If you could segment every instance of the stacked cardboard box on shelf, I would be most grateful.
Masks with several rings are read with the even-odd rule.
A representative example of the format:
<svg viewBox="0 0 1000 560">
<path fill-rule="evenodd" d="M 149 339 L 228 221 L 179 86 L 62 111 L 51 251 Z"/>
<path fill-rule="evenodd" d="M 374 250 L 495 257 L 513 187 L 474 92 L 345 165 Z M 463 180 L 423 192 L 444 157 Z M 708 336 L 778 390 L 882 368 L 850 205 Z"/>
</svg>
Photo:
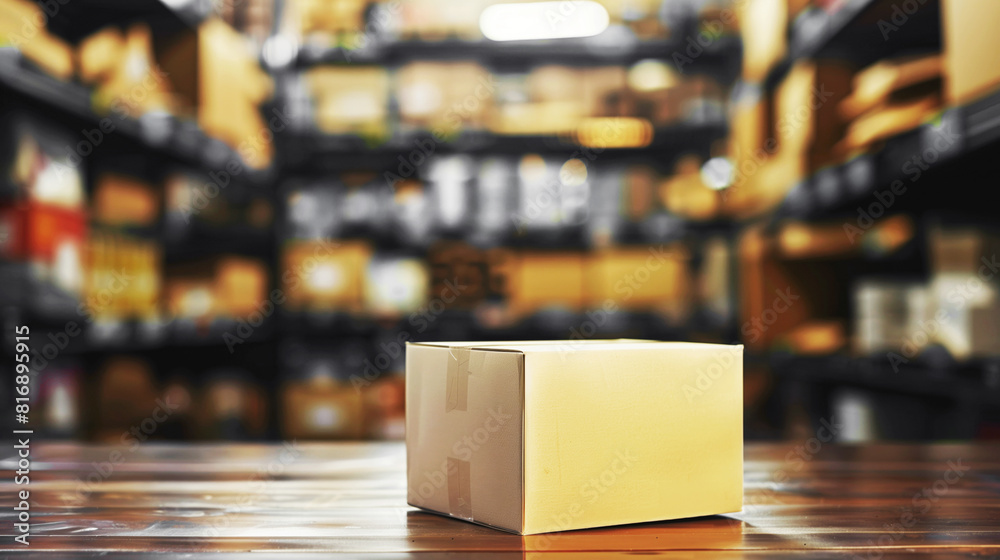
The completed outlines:
<svg viewBox="0 0 1000 560">
<path fill-rule="evenodd" d="M 72 304 L 80 295 L 84 286 L 83 249 L 88 229 L 83 171 L 63 149 L 72 142 L 72 136 L 63 134 L 43 121 L 6 113 L 0 115 L 4 125 L 0 135 L 0 144 L 9 147 L 0 157 L 9 190 L 0 200 L 0 259 L 19 264 L 15 267 L 27 274 L 19 275 L 32 285 L 10 282 L 9 289 L 17 304 L 24 304 L 35 298 L 19 289 L 44 287 L 57 289 L 66 304 Z"/>
<path fill-rule="evenodd" d="M 262 314 L 261 309 L 274 305 L 273 294 L 267 293 L 268 284 L 266 266 L 261 261 L 251 258 L 224 255 L 203 261 L 171 265 L 167 270 L 165 285 L 166 307 L 171 316 L 193 321 L 198 325 L 205 325 L 216 319 L 246 319 L 255 313 Z"/>
<path fill-rule="evenodd" d="M 368 66 L 364 67 L 319 67 L 311 69 L 305 74 L 305 81 L 313 97 L 313 108 L 316 127 L 326 134 L 357 134 L 367 138 L 380 139 L 389 135 L 389 74 L 384 68 Z"/>
<path fill-rule="evenodd" d="M 962 358 L 1000 355 L 1000 267 L 997 259 L 1000 252 L 1000 236 L 971 228 L 937 228 L 930 231 L 930 245 L 932 275 L 930 290 L 936 305 L 933 320 L 940 328 L 932 335 L 956 357 Z"/>
<path fill-rule="evenodd" d="M 160 315 L 160 300 L 162 279 L 161 250 L 156 242 L 98 230 L 91 233 L 86 246 L 86 266 L 87 270 L 82 310 L 93 320 L 158 319 Z"/>
<path fill-rule="evenodd" d="M 823 167 L 840 162 L 835 147 L 844 135 L 846 123 L 837 110 L 838 105 L 850 92 L 851 66 L 833 61 L 803 61 L 795 63 L 773 93 L 773 98 L 752 89 L 746 101 L 737 101 L 730 149 L 735 157 L 735 180 L 725 197 L 726 207 L 732 215 L 752 215 L 775 206 L 795 184 Z"/>
<path fill-rule="evenodd" d="M 961 104 L 970 102 L 996 89 L 1000 84 L 1000 66 L 996 65 L 994 55 L 1000 48 L 1000 36 L 996 33 L 995 22 L 1000 20 L 1000 4 L 989 0 L 942 0 L 942 26 L 946 101 L 951 104 Z"/>
<path fill-rule="evenodd" d="M 909 360 L 933 344 L 942 345 L 957 361 L 1000 355 L 1000 267 L 996 261 L 1000 240 L 994 234 L 971 228 L 938 227 L 929 230 L 930 281 L 911 281 L 866 279 L 855 286 L 855 350 L 863 354 L 881 351 L 892 351 Z"/>
<path fill-rule="evenodd" d="M 273 153 L 273 134 L 283 129 L 283 123 L 265 119 L 260 110 L 260 105 L 272 95 L 272 79 L 263 71 L 242 36 L 217 18 L 209 18 L 193 30 L 183 32 L 165 41 L 156 54 L 158 64 L 166 72 L 172 90 L 176 95 L 184 113 L 196 118 L 199 125 L 208 135 L 222 141 L 235 151 L 247 165 L 253 168 L 264 168 L 270 164 Z"/>
<path fill-rule="evenodd" d="M 28 0 L 0 0 L 0 47 L 9 46 L 15 47 L 29 60 L 49 74 L 62 80 L 68 80 L 72 78 L 74 68 L 72 47 L 64 41 L 53 35 L 45 28 L 46 16 L 39 4 Z"/>
<path fill-rule="evenodd" d="M 857 73 L 853 80 L 853 92 L 839 104 L 841 118 L 850 123 L 842 142 L 838 144 L 838 152 L 842 154 L 868 150 L 875 143 L 918 126 L 941 108 L 941 88 L 942 56 L 935 54 L 881 61 Z"/>
<path fill-rule="evenodd" d="M 119 116 L 139 117 L 152 112 L 174 113 L 179 109 L 171 91 L 167 76 L 155 61 L 153 51 L 153 36 L 148 24 L 136 23 L 123 30 L 115 26 L 106 27 L 83 40 L 77 50 L 80 80 L 94 88 L 93 103 L 94 109 L 101 114 L 112 112 Z"/>
</svg>

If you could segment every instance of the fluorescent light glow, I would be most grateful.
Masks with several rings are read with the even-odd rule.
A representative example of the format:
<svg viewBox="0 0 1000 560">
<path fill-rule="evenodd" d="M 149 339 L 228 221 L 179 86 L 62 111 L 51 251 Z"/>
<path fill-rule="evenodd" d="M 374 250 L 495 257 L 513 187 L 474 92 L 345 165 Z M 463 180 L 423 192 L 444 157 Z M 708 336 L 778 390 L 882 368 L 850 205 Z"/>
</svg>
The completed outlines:
<svg viewBox="0 0 1000 560">
<path fill-rule="evenodd" d="M 601 4 L 591 1 L 577 1 L 571 2 L 560 1 L 554 2 L 519 3 L 497 4 L 487 7 L 480 16 L 480 29 L 486 37 L 495 41 L 537 40 L 588 37 L 600 34 L 608 27 L 610 20 L 608 12 Z"/>
<path fill-rule="evenodd" d="M 701 168 L 701 178 L 704 184 L 714 190 L 721 190 L 727 188 L 732 184 L 734 177 L 734 169 L 732 163 L 726 157 L 715 157 L 708 160 Z"/>
</svg>

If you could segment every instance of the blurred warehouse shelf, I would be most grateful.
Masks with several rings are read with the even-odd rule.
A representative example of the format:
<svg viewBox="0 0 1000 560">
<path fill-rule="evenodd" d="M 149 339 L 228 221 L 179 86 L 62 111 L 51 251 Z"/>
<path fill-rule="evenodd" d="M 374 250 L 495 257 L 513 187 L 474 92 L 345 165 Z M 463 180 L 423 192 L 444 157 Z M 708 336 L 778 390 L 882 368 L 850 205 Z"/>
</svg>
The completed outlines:
<svg viewBox="0 0 1000 560">
<path fill-rule="evenodd" d="M 823 419 L 851 417 L 842 440 L 1000 437 L 1000 335 L 996 219 L 982 194 L 1000 144 L 1000 72 L 989 58 L 1000 46 L 993 31 L 1000 9 L 988 0 L 928 0 L 897 3 L 877 0 L 654 0 L 563 3 L 557 24 L 538 26 L 527 14 L 546 6 L 520 1 L 498 12 L 493 1 L 247 0 L 239 3 L 77 0 L 48 13 L 44 2 L 0 0 L 0 302 L 5 338 L 21 323 L 32 326 L 39 432 L 61 437 L 113 441 L 165 397 L 184 404 L 152 437 L 179 439 L 400 438 L 405 342 L 417 340 L 643 338 L 738 342 L 747 345 L 745 393 L 748 437 L 781 437 L 812 432 Z"/>
</svg>

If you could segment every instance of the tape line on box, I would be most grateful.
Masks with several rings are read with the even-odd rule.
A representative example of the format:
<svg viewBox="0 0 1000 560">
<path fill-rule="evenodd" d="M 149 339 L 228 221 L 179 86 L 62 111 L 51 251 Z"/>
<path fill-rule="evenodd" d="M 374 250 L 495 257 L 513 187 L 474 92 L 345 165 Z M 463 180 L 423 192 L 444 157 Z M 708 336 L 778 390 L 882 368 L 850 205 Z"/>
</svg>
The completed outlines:
<svg viewBox="0 0 1000 560">
<path fill-rule="evenodd" d="M 467 411 L 470 361 L 470 349 L 461 347 L 450 347 L 449 352 L 446 383 L 446 397 L 445 402 L 446 412 L 459 411 Z M 468 520 L 473 520 L 471 500 L 471 462 L 449 456 L 447 463 L 449 514 Z"/>
<path fill-rule="evenodd" d="M 454 347 L 450 349 L 447 370 L 447 385 L 446 412 L 467 410 L 468 392 L 469 362 L 470 349 Z"/>
<path fill-rule="evenodd" d="M 448 484 L 449 512 L 453 515 L 468 520 L 472 520 L 473 516 L 471 500 L 471 462 L 450 457 L 448 457 Z"/>
</svg>

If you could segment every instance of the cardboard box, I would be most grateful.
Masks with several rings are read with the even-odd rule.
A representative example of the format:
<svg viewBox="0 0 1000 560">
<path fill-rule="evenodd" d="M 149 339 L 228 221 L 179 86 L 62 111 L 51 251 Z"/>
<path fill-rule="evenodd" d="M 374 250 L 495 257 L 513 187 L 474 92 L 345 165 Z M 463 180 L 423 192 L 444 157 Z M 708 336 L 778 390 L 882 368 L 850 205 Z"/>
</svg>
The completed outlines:
<svg viewBox="0 0 1000 560">
<path fill-rule="evenodd" d="M 839 115 L 838 106 L 851 90 L 852 68 L 834 61 L 804 61 L 794 64 L 785 80 L 778 86 L 775 101 L 775 126 L 778 140 L 779 158 L 804 158 L 807 172 L 812 173 L 827 165 L 838 163 L 832 147 L 843 138 L 847 122 Z"/>
<path fill-rule="evenodd" d="M 526 251 L 518 254 L 514 265 L 508 278 L 509 286 L 509 307 L 514 316 L 524 316 L 546 309 L 559 308 L 577 312 L 582 309 L 584 294 L 584 260 L 581 252 L 544 252 Z"/>
<path fill-rule="evenodd" d="M 1000 309 L 1000 286 L 994 281 L 979 274 L 939 273 L 933 277 L 930 287 L 934 302 L 934 313 L 928 324 L 937 328 L 931 333 L 933 339 L 945 347 L 953 357 L 960 361 L 975 357 L 988 357 L 1000 355 Z M 924 327 L 923 332 L 931 331 L 932 327 Z"/>
<path fill-rule="evenodd" d="M 170 91 L 167 74 L 156 64 L 153 54 L 153 33 L 148 24 L 138 23 L 128 28 L 125 34 L 113 27 L 106 28 L 85 39 L 79 47 L 78 56 L 81 80 L 93 86 L 92 104 L 95 110 L 103 115 L 112 112 L 118 117 L 125 116 L 137 118 L 152 112 L 175 112 L 177 103 Z"/>
<path fill-rule="evenodd" d="M 47 19 L 45 14 L 39 5 L 28 0 L 0 0 L 0 47 L 9 46 L 17 48 L 25 57 L 47 73 L 63 81 L 71 80 L 73 71 L 73 50 L 66 42 L 49 33 L 44 25 Z"/>
<path fill-rule="evenodd" d="M 326 438 L 342 438 L 353 439 L 360 438 L 364 434 L 363 411 L 363 402 L 360 393 L 355 388 L 345 384 L 339 384 L 327 379 L 315 379 L 310 381 L 290 383 L 285 387 L 283 396 L 284 412 L 282 429 L 283 437 L 307 439 Z"/>
<path fill-rule="evenodd" d="M 689 253 L 679 244 L 668 247 L 632 248 L 618 248 L 596 251 L 586 259 L 584 305 L 590 309 L 603 309 L 613 312 L 620 310 L 643 311 L 656 311 L 676 321 L 682 320 L 688 313 L 691 301 L 692 283 L 689 272 Z"/>
<path fill-rule="evenodd" d="M 396 80 L 398 84 L 397 95 L 401 125 L 432 131 L 439 137 L 446 137 L 465 130 L 485 128 L 488 118 L 493 106 L 493 83 L 489 72 L 478 63 L 465 61 L 451 62 L 420 61 L 407 64 L 398 70 Z"/>
<path fill-rule="evenodd" d="M 92 211 L 94 219 L 101 223 L 111 225 L 149 225 L 155 222 L 159 214 L 160 199 L 152 186 L 138 179 L 114 173 L 106 173 L 99 177 L 95 191 Z"/>
<path fill-rule="evenodd" d="M 372 67 L 329 67 L 313 68 L 304 73 L 305 81 L 313 98 L 316 125 L 321 132 L 329 134 L 354 134 L 372 138 L 383 138 L 389 135 L 389 74 L 384 68 Z"/>
<path fill-rule="evenodd" d="M 406 355 L 406 420 L 408 504 L 430 511 L 520 534 L 529 534 L 737 512 L 742 506 L 742 346 L 624 340 L 584 341 L 408 343 Z"/>
<path fill-rule="evenodd" d="M 320 241 L 295 241 L 287 244 L 284 251 L 282 279 L 287 298 L 286 308 L 295 311 L 329 312 L 333 311 L 360 312 L 363 308 L 365 288 L 365 272 L 372 255 L 372 249 L 367 243 L 359 241 L 346 241 L 335 245 Z"/>
<path fill-rule="evenodd" d="M 260 106 L 272 95 L 273 81 L 260 67 L 245 38 L 219 19 L 214 17 L 205 19 L 196 29 L 177 34 L 157 50 L 157 62 L 168 77 L 169 84 L 179 103 L 189 114 L 196 116 L 198 124 L 207 135 L 220 140 L 236 151 L 245 164 L 256 169 L 267 167 L 273 154 L 273 135 L 284 128 L 283 117 L 276 115 L 261 115 Z"/>
<path fill-rule="evenodd" d="M 981 230 L 977 228 L 954 228 L 937 226 L 930 229 L 928 237 L 928 244 L 930 251 L 931 272 L 935 274 L 946 273 L 958 273 L 972 275 L 989 271 L 991 260 L 1000 250 L 1000 237 L 991 232 Z"/>
<path fill-rule="evenodd" d="M 853 79 L 852 93 L 840 103 L 839 111 L 844 119 L 854 119 L 870 111 L 878 110 L 883 104 L 921 98 L 928 94 L 940 93 L 943 58 L 940 54 L 912 56 L 880 61 L 858 72 Z"/>
<path fill-rule="evenodd" d="M 995 62 L 995 54 L 1000 48 L 1000 34 L 996 33 L 995 24 L 1000 18 L 1000 3 L 990 0 L 943 0 L 942 5 L 942 28 L 945 63 L 944 69 L 946 98 L 949 103 L 956 104 L 966 103 L 986 94 L 1000 86 L 1000 67 Z"/>
</svg>

